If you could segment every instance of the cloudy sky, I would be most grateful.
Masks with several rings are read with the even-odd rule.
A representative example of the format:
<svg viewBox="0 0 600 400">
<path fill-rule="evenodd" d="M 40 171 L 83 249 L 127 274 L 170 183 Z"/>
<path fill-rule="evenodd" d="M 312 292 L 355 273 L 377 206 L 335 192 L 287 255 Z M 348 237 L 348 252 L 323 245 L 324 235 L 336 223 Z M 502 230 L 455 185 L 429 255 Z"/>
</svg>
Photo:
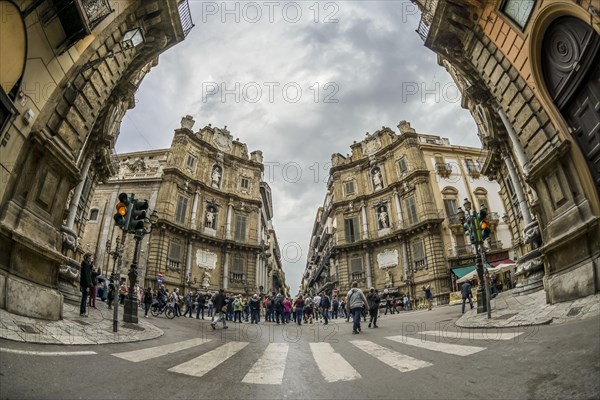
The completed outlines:
<svg viewBox="0 0 600 400">
<path fill-rule="evenodd" d="M 333 153 L 348 154 L 353 140 L 361 141 L 366 133 L 388 126 L 398 133 L 397 122 L 407 119 L 418 132 L 449 137 L 452 144 L 480 147 L 475 124 L 467 111 L 460 108 L 460 96 L 448 73 L 437 65 L 435 54 L 426 48 L 415 30 L 421 15 L 410 1 L 262 2 L 207 2 L 189 0 L 195 26 L 184 41 L 160 56 L 159 63 L 144 80 L 136 96 L 137 104 L 124 118 L 117 148 L 118 153 L 170 147 L 174 129 L 178 127 L 182 116 L 192 115 L 196 121 L 195 130 L 210 124 L 219 127 L 227 125 L 232 135 L 248 145 L 249 151 L 262 150 L 266 166 L 264 179 L 272 186 L 275 213 L 274 224 L 282 250 L 287 281 L 295 295 L 306 263 L 306 252 L 317 208 L 323 203 L 330 160 Z"/>
</svg>

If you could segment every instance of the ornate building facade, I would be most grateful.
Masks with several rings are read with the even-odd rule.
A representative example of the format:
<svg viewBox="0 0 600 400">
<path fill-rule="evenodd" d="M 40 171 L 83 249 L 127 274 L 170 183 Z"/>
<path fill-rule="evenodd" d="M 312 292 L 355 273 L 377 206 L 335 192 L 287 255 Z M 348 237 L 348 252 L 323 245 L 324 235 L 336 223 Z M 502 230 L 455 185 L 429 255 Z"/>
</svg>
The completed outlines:
<svg viewBox="0 0 600 400">
<path fill-rule="evenodd" d="M 483 1 L 413 0 L 423 11 L 418 30 L 426 46 L 438 54 L 438 62 L 449 71 L 462 93 L 462 106 L 470 111 L 478 125 L 483 146 L 488 152 L 481 172 L 500 183 L 511 228 L 521 252 L 517 272 L 526 286 L 533 290 L 543 285 L 548 303 L 553 303 L 590 295 L 600 290 L 600 133 L 600 116 L 597 105 L 600 101 L 600 12 L 597 2 L 587 0 L 581 1 L 548 0 L 528 1 L 509 0 Z"/>
<path fill-rule="evenodd" d="M 158 210 L 159 219 L 151 234 L 145 236 L 141 245 L 138 282 L 145 287 L 156 288 L 160 281 L 170 289 L 177 287 L 181 290 L 215 291 L 221 288 L 234 293 L 250 293 L 282 288 L 285 284 L 278 245 L 272 224 L 273 213 L 271 190 L 267 183 L 262 181 L 263 168 L 261 151 L 249 153 L 245 144 L 232 137 L 228 130 L 207 126 L 196 132 L 192 130 L 195 121 L 189 116 L 182 118 L 180 129 L 176 129 L 171 149 L 131 153 L 119 155 L 120 163 L 119 173 L 96 191 L 90 216 L 105 203 L 109 205 L 104 215 L 99 217 L 102 229 L 88 229 L 83 242 L 97 243 L 101 254 L 98 258 L 102 265 L 109 265 L 108 256 L 101 246 L 120 235 L 121 231 L 113 226 L 112 216 L 119 192 L 134 193 L 136 198 L 148 200 L 150 209 Z M 133 257 L 133 240 L 126 239 L 121 280 L 127 280 L 127 267 Z"/>
<path fill-rule="evenodd" d="M 114 173 L 112 154 L 123 114 L 135 104 L 134 96 L 143 78 L 157 62 L 160 54 L 183 40 L 193 27 L 187 0 L 59 1 L 3 1 L 0 39 L 0 169 L 2 184 L 0 188 L 0 284 L 0 306 L 15 314 L 50 319 L 61 319 L 64 295 L 71 296 L 77 293 L 79 265 L 84 250 L 79 240 L 84 233 L 95 183 L 105 181 Z"/>
<path fill-rule="evenodd" d="M 399 124 L 399 136 L 387 127 L 368 135 L 362 142 L 351 145 L 352 154 L 345 157 L 339 154 L 333 154 L 328 189 L 323 206 L 318 209 L 310 241 L 307 266 L 303 276 L 302 289 L 314 292 L 334 290 L 345 294 L 353 280 L 364 288 L 375 287 L 381 291 L 395 295 L 406 293 L 415 299 L 423 296 L 422 287 L 429 284 L 437 304 L 448 304 L 450 292 L 456 289 L 454 268 L 464 268 L 468 261 L 474 270 L 474 248 L 466 241 L 464 231 L 456 229 L 456 212 L 464 197 L 485 204 L 496 211 L 488 253 L 508 260 L 510 250 L 502 247 L 502 242 L 511 243 L 509 230 L 496 214 L 503 213 L 498 184 L 488 181 L 475 174 L 478 159 L 482 157 L 481 149 L 451 146 L 447 139 L 429 135 L 419 135 L 405 120 Z M 473 173 L 466 172 L 471 166 Z"/>
</svg>

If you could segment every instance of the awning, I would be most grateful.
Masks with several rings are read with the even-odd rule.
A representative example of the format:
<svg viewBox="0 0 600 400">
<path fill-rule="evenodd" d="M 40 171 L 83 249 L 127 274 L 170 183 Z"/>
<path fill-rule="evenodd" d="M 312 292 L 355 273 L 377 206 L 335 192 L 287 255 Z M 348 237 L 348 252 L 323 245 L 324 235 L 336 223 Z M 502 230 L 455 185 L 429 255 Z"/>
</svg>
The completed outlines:
<svg viewBox="0 0 600 400">
<path fill-rule="evenodd" d="M 461 267 L 452 269 L 451 271 L 455 274 L 457 278 L 461 278 L 467 274 L 475 270 L 476 269 L 476 265 L 468 265 L 470 266 Z"/>
<path fill-rule="evenodd" d="M 457 283 L 461 283 L 467 281 L 477 278 L 477 272 L 476 265 L 471 265 L 469 266 L 452 269 L 452 272 L 458 277 Z M 488 264 L 484 264 L 485 269 L 489 269 L 492 267 Z"/>
<path fill-rule="evenodd" d="M 489 263 L 492 267 L 496 267 L 501 264 L 512 264 L 516 263 L 512 260 L 510 259 L 505 259 L 501 260 L 495 261 Z"/>
</svg>

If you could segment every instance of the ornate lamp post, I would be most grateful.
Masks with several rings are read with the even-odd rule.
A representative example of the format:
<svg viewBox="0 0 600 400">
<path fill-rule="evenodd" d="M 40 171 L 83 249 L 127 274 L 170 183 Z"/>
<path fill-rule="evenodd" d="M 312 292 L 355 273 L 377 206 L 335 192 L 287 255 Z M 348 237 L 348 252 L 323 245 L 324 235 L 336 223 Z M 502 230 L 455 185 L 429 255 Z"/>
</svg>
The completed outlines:
<svg viewBox="0 0 600 400">
<path fill-rule="evenodd" d="M 489 292 L 488 283 L 484 276 L 485 251 L 483 244 L 489 235 L 489 231 L 486 220 L 487 214 L 487 209 L 483 203 L 480 207 L 480 211 L 478 214 L 474 209 L 471 213 L 471 202 L 466 198 L 463 205 L 464 209 L 458 207 L 457 214 L 464 227 L 465 234 L 470 236 L 471 243 L 476 247 L 476 262 L 477 272 L 479 280 L 479 284 L 477 292 L 477 313 L 488 312 L 488 318 L 491 318 L 491 308 L 489 304 Z"/>
<path fill-rule="evenodd" d="M 146 234 L 150 234 L 154 226 L 158 220 L 158 212 L 154 209 L 149 218 L 144 219 L 144 226 L 139 229 L 136 229 L 134 235 L 135 244 L 133 258 L 128 275 L 129 281 L 129 292 L 128 297 L 125 301 L 123 320 L 126 322 L 138 323 L 138 304 L 137 295 L 135 292 L 135 286 L 138 274 L 138 265 L 140 249 L 140 243 Z"/>
</svg>

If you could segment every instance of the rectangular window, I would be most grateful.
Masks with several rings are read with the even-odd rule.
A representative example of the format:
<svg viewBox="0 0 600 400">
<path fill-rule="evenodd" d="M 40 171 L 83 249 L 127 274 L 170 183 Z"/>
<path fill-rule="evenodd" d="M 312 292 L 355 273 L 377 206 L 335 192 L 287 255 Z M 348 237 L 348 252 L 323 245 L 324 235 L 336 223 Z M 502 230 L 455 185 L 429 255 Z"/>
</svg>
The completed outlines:
<svg viewBox="0 0 600 400">
<path fill-rule="evenodd" d="M 447 217 L 451 217 L 455 215 L 456 215 L 457 210 L 456 201 L 455 199 L 444 199 L 444 205 Z"/>
<path fill-rule="evenodd" d="M 231 268 L 231 279 L 234 281 L 243 281 L 244 279 L 244 271 L 245 261 L 243 258 L 239 257 L 234 257 L 233 260 Z"/>
<path fill-rule="evenodd" d="M 414 267 L 417 269 L 423 268 L 427 266 L 427 263 L 424 244 L 422 240 L 418 240 L 412 244 L 412 248 Z"/>
<path fill-rule="evenodd" d="M 183 196 L 179 195 L 175 214 L 175 222 L 180 224 L 184 224 L 186 219 L 187 210 L 188 198 Z"/>
<path fill-rule="evenodd" d="M 344 191 L 346 196 L 354 195 L 355 194 L 355 190 L 354 181 L 346 181 L 348 182 L 344 182 Z"/>
<path fill-rule="evenodd" d="M 244 215 L 236 215 L 235 230 L 235 232 L 234 239 L 238 241 L 245 241 L 246 239 L 246 231 L 247 217 Z"/>
<path fill-rule="evenodd" d="M 179 270 L 180 266 L 181 258 L 181 245 L 176 242 L 170 242 L 167 263 L 167 268 L 174 270 Z"/>
<path fill-rule="evenodd" d="M 241 188 L 245 190 L 248 190 L 249 188 L 249 180 L 250 179 L 242 177 L 244 178 L 241 178 Z"/>
<path fill-rule="evenodd" d="M 402 157 L 398 162 L 398 166 L 400 173 L 404 173 L 408 170 L 406 158 L 404 157 Z"/>
<path fill-rule="evenodd" d="M 355 273 L 360 273 L 363 271 L 362 258 L 363 257 L 355 257 L 350 260 L 350 272 L 354 274 Z"/>
<path fill-rule="evenodd" d="M 528 21 L 532 11 L 535 5 L 535 0 L 504 0 L 501 5 L 500 10 L 507 16 L 517 25 L 523 30 Z"/>
<path fill-rule="evenodd" d="M 406 210 L 409 222 L 409 224 L 416 224 L 419 220 L 417 211 L 417 207 L 416 202 L 414 194 L 413 196 L 408 197 L 405 202 L 406 206 Z"/>
<path fill-rule="evenodd" d="M 360 239 L 359 234 L 359 225 L 358 216 L 344 220 L 345 226 L 345 234 L 346 242 L 350 243 L 354 243 Z"/>
<path fill-rule="evenodd" d="M 192 169 L 193 170 L 195 166 L 196 160 L 196 159 L 194 156 L 190 155 L 188 155 L 187 162 L 186 164 L 188 168 Z"/>
</svg>

